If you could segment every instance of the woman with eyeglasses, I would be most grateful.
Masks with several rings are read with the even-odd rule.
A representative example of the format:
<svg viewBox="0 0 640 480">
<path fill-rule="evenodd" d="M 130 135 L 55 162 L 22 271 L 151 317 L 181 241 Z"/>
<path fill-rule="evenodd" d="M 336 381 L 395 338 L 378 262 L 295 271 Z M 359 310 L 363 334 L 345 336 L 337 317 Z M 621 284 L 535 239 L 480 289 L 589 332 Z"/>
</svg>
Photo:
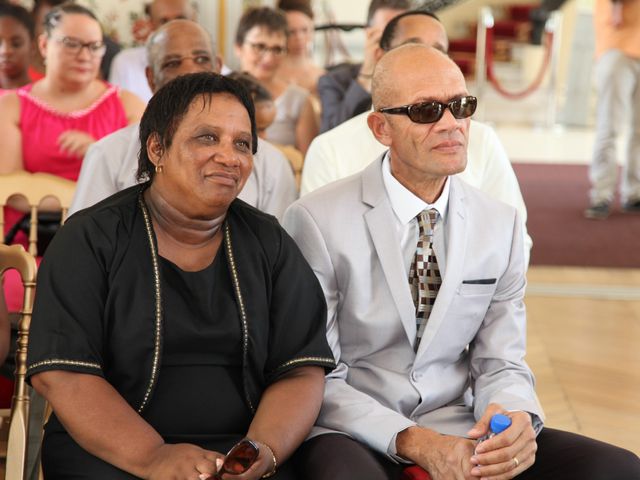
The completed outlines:
<svg viewBox="0 0 640 480">
<path fill-rule="evenodd" d="M 0 150 L 3 154 L 0 164 L 0 174 L 23 169 L 32 172 L 42 171 L 75 180 L 78 176 L 83 156 L 90 144 L 96 140 L 139 119 L 144 109 L 143 103 L 129 92 L 121 91 L 97 79 L 101 59 L 105 52 L 101 26 L 92 12 L 84 7 L 73 4 L 63 4 L 51 10 L 45 18 L 45 33 L 39 40 L 39 47 L 46 61 L 47 68 L 44 78 L 1 99 L 0 109 L 4 113 L 0 119 Z"/>
<path fill-rule="evenodd" d="M 288 26 L 287 52 L 279 69 L 279 76 L 285 80 L 303 87 L 317 97 L 317 84 L 318 78 L 327 72 L 316 64 L 312 56 L 314 29 L 314 14 L 309 0 L 279 0 L 278 7 L 285 12 Z"/>
<path fill-rule="evenodd" d="M 266 139 L 271 142 L 283 145 L 292 145 L 304 154 L 319 130 L 308 90 L 283 80 L 277 73 L 286 52 L 288 27 L 287 20 L 283 12 L 266 7 L 247 9 L 240 19 L 236 34 L 235 51 L 240 60 L 242 70 L 248 72 L 260 81 L 269 91 L 275 100 L 277 113 L 274 122 L 266 131 Z"/>
<path fill-rule="evenodd" d="M 119 90 L 103 81 L 97 79 L 101 59 L 105 52 L 101 26 L 91 11 L 79 5 L 66 3 L 52 9 L 45 17 L 45 32 L 39 39 L 39 47 L 46 61 L 47 68 L 44 78 L 0 97 L 0 175 L 23 170 L 30 172 L 44 172 L 76 181 L 78 177 L 83 157 L 89 146 L 102 137 L 139 120 L 145 105 L 131 93 Z M 5 234 L 16 224 L 28 209 L 25 201 L 15 200 L 5 211 Z M 19 302 L 21 288 L 9 276 L 4 284 L 10 311 Z M 26 243 L 26 235 L 19 231 L 13 243 Z"/>
</svg>

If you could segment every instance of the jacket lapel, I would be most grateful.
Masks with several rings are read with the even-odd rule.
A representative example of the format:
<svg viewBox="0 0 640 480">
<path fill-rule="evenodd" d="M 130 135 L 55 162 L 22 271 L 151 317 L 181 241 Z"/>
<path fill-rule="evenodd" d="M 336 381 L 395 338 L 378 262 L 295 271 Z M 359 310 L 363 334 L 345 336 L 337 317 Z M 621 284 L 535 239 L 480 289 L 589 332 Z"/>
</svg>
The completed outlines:
<svg viewBox="0 0 640 480">
<path fill-rule="evenodd" d="M 370 234 L 387 283 L 404 328 L 410 342 L 413 343 L 416 335 L 416 326 L 415 309 L 408 284 L 408 279 L 403 266 L 404 262 L 400 248 L 400 241 L 391 225 L 392 218 L 394 214 L 386 192 L 382 178 L 381 163 L 384 154 L 363 171 L 362 178 L 362 184 L 363 202 L 373 208 L 364 214 L 365 221 Z"/>
<path fill-rule="evenodd" d="M 447 219 L 445 226 L 444 241 L 442 235 L 435 244 L 436 258 L 440 252 L 445 252 L 446 262 L 441 270 L 442 283 L 434 304 L 423 336 L 417 352 L 417 358 L 424 354 L 430 345 L 442 323 L 446 320 L 448 311 L 454 296 L 462 280 L 467 242 L 467 231 L 465 217 L 467 215 L 463 187 L 453 175 L 450 179 L 451 183 Z"/>
</svg>

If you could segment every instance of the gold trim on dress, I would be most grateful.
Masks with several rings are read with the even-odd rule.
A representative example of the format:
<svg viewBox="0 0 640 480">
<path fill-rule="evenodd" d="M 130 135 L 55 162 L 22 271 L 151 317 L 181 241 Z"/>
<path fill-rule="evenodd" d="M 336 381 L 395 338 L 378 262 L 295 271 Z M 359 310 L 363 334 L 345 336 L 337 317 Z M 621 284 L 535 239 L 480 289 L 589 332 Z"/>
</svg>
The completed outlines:
<svg viewBox="0 0 640 480">
<path fill-rule="evenodd" d="M 228 259 L 231 270 L 231 275 L 234 286 L 234 291 L 240 312 L 243 338 L 243 365 L 247 365 L 248 349 L 248 323 L 243 299 L 240 287 L 239 278 L 237 271 L 231 243 L 231 238 L 229 225 L 225 221 L 224 230 L 224 241 Z M 249 408 L 253 414 L 256 410 L 245 387 L 245 395 Z"/>
<path fill-rule="evenodd" d="M 40 367 L 44 365 L 48 366 L 53 365 L 65 365 L 92 368 L 100 370 L 102 369 L 101 365 L 96 363 L 80 361 L 73 360 L 57 359 L 50 359 L 37 362 L 28 366 L 27 372 Z"/>
<path fill-rule="evenodd" d="M 318 362 L 329 363 L 335 366 L 335 359 L 327 357 L 321 357 L 311 356 L 309 357 L 303 357 L 295 359 L 290 360 L 279 366 L 276 370 L 277 371 L 284 368 L 294 365 L 302 363 L 313 362 Z"/>
<path fill-rule="evenodd" d="M 161 287 L 158 261 L 156 248 L 154 242 L 153 230 L 149 214 L 141 192 L 138 198 L 143 215 L 146 230 L 149 242 L 151 256 L 153 267 L 155 299 L 155 328 L 154 353 L 152 365 L 151 377 L 141 405 L 137 409 L 138 413 L 142 412 L 146 406 L 149 400 L 157 379 L 159 371 L 161 341 L 162 319 Z"/>
</svg>

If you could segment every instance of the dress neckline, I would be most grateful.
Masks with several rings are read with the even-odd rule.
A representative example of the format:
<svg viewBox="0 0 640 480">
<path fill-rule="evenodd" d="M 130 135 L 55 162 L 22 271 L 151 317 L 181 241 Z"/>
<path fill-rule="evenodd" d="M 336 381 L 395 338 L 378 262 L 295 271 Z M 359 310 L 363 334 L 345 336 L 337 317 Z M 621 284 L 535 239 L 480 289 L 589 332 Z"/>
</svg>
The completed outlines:
<svg viewBox="0 0 640 480">
<path fill-rule="evenodd" d="M 26 99 L 47 112 L 62 118 L 80 118 L 90 114 L 94 111 L 106 100 L 115 93 L 119 91 L 118 87 L 104 82 L 107 87 L 105 91 L 90 105 L 86 108 L 70 112 L 62 112 L 59 110 L 33 95 L 31 91 L 34 84 L 32 83 L 24 86 L 16 90 L 16 93 L 21 97 Z"/>
</svg>

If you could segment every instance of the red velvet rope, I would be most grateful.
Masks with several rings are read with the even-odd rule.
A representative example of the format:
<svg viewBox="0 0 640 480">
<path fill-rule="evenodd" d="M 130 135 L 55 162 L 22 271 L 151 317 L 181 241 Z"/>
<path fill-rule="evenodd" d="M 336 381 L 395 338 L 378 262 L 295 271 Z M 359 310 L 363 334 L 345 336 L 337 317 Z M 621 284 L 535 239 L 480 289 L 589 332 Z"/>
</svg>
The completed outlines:
<svg viewBox="0 0 640 480">
<path fill-rule="evenodd" d="M 531 94 L 539 88 L 543 80 L 551 58 L 551 47 L 553 39 L 553 32 L 545 31 L 545 42 L 544 40 L 545 54 L 541 67 L 537 75 L 531 85 L 522 91 L 516 92 L 511 92 L 505 89 L 499 82 L 495 75 L 493 67 L 493 28 L 486 28 L 486 45 L 485 54 L 487 69 L 487 77 L 495 89 L 504 96 L 511 99 L 521 99 Z"/>
</svg>

